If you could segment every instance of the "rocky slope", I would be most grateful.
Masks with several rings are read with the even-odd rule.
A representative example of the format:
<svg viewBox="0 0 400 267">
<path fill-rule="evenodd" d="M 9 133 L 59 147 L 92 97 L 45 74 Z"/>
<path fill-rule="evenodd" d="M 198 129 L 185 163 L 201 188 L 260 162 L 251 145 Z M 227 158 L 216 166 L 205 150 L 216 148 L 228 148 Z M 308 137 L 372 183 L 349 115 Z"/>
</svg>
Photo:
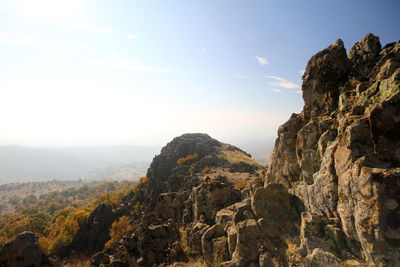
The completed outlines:
<svg viewBox="0 0 400 267">
<path fill-rule="evenodd" d="M 126 197 L 118 210 L 102 209 L 110 213 L 108 223 L 127 213 L 131 219 L 132 229 L 110 247 L 94 254 L 92 258 L 92 266 L 192 266 L 200 263 L 211 266 L 397 266 L 400 258 L 400 42 L 388 44 L 382 49 L 378 37 L 369 34 L 351 48 L 348 56 L 342 41 L 338 40 L 312 57 L 308 63 L 303 79 L 304 110 L 299 114 L 294 114 L 280 128 L 267 172 L 239 148 L 221 143 L 205 134 L 189 134 L 178 137 L 168 144 L 154 160 L 137 191 Z M 105 231 L 93 232 L 105 216 L 98 209 L 85 226 L 82 237 L 89 236 L 95 237 Z M 103 238 L 93 251 L 98 251 L 104 242 Z M 77 242 L 88 247 L 90 242 Z"/>
<path fill-rule="evenodd" d="M 203 257 L 202 236 L 215 222 L 216 215 L 220 210 L 241 200 L 243 194 L 250 194 L 246 190 L 242 191 L 233 187 L 238 184 L 245 185 L 254 179 L 258 179 L 263 166 L 256 162 L 246 153 L 238 148 L 218 141 L 205 134 L 186 134 L 174 139 L 164 147 L 159 155 L 155 157 L 147 173 L 147 180 L 141 183 L 137 192 L 125 201 L 127 205 L 140 203 L 140 211 L 136 210 L 132 216 L 133 228 L 125 237 L 113 246 L 94 255 L 91 263 L 96 266 L 118 264 L 125 266 L 148 266 L 171 263 L 179 261 L 185 262 L 192 258 Z"/>
</svg>

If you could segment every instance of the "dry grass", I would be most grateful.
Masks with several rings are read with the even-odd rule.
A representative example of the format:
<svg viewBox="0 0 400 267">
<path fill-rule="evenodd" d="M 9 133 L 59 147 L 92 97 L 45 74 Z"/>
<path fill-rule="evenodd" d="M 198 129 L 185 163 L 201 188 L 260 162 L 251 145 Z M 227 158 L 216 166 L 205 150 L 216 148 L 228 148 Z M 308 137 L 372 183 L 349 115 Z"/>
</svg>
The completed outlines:
<svg viewBox="0 0 400 267">
<path fill-rule="evenodd" d="M 61 266 L 68 267 L 90 267 L 91 265 L 90 260 L 91 259 L 84 255 L 76 255 L 66 260 L 66 263 Z"/>
<path fill-rule="evenodd" d="M 300 245 L 300 238 L 301 237 L 297 236 L 293 238 L 288 238 L 285 240 L 288 247 L 286 251 L 286 253 L 289 259 L 291 259 L 292 262 L 301 262 L 303 257 L 300 254 L 298 250 L 298 249 Z"/>
<path fill-rule="evenodd" d="M 196 258 L 198 259 L 191 259 L 187 262 L 177 262 L 167 266 L 168 267 L 208 267 L 208 265 L 200 258 Z"/>
<path fill-rule="evenodd" d="M 263 165 L 257 162 L 253 159 L 242 152 L 241 152 L 237 150 L 233 151 L 228 149 L 230 146 L 229 144 L 225 144 L 224 142 L 219 150 L 219 155 L 227 160 L 232 163 L 237 163 L 244 162 L 249 164 L 258 165 L 261 167 L 263 167 Z"/>
<path fill-rule="evenodd" d="M 241 182 L 237 182 L 234 186 L 235 189 L 237 189 L 241 190 L 245 188 L 248 184 L 248 181 L 239 181 Z"/>
<path fill-rule="evenodd" d="M 256 175 L 254 174 L 237 172 L 233 173 L 227 168 L 217 167 L 219 168 L 210 168 L 210 172 L 206 174 L 201 172 L 197 174 L 199 179 L 204 180 L 207 176 L 211 179 L 213 179 L 219 176 L 223 176 L 227 177 L 230 182 L 234 184 L 239 182 L 246 181 L 251 181 L 251 179 L 256 177 Z"/>
<path fill-rule="evenodd" d="M 180 235 L 180 239 L 182 248 L 186 256 L 191 254 L 191 249 L 188 244 L 188 239 L 187 234 L 183 226 L 182 225 L 179 229 Z"/>
</svg>

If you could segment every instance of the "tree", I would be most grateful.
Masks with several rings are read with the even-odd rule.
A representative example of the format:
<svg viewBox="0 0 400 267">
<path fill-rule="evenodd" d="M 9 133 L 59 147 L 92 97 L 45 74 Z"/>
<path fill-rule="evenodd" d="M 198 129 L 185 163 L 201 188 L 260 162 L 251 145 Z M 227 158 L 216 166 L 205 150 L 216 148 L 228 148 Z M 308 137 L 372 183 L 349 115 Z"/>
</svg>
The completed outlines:
<svg viewBox="0 0 400 267">
<path fill-rule="evenodd" d="M 31 205 L 37 203 L 38 199 L 37 198 L 34 194 L 30 194 L 24 198 L 23 201 L 23 205 L 26 206 Z"/>
<path fill-rule="evenodd" d="M 129 218 L 127 216 L 123 216 L 116 220 L 114 221 L 110 229 L 110 239 L 105 245 L 106 248 L 111 247 L 111 245 L 121 238 L 131 229 L 130 222 Z"/>
</svg>

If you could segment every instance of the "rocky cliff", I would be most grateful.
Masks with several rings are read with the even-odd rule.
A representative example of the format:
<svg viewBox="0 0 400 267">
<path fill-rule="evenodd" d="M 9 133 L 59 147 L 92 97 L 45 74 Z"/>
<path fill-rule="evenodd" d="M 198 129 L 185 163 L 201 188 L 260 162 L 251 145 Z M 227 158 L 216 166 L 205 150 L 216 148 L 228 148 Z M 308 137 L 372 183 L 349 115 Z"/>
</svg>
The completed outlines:
<svg viewBox="0 0 400 267">
<path fill-rule="evenodd" d="M 299 198 L 305 206 L 306 212 L 302 214 L 300 251 L 312 260 L 314 254 L 323 252 L 339 262 L 353 257 L 370 265 L 389 265 L 400 261 L 400 210 L 398 205 L 400 193 L 400 116 L 400 43 L 390 43 L 382 49 L 378 37 L 370 34 L 351 48 L 348 58 L 342 41 L 338 40 L 327 48 L 319 52 L 310 59 L 303 77 L 303 86 L 304 110 L 299 114 L 293 114 L 289 120 L 278 129 L 278 136 L 265 180 L 265 184 L 277 183 L 285 185 L 289 192 Z M 321 230 L 317 232 L 306 231 L 310 227 Z"/>
</svg>

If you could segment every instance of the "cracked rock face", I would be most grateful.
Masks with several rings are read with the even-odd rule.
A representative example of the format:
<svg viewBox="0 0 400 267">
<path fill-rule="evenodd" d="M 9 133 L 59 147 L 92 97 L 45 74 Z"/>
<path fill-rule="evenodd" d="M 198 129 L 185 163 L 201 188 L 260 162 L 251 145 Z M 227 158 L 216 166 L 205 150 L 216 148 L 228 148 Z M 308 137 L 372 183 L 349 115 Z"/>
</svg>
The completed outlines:
<svg viewBox="0 0 400 267">
<path fill-rule="evenodd" d="M 281 126 L 265 180 L 266 186 L 270 183 L 281 183 L 301 199 L 305 206 L 308 215 L 302 219 L 302 230 L 311 229 L 308 225 L 317 225 L 324 221 L 334 220 L 336 232 L 341 234 L 341 246 L 335 243 L 334 235 L 324 230 L 325 235 L 331 236 L 333 246 L 327 247 L 317 238 L 311 239 L 306 237 L 306 232 L 302 232 L 302 243 L 306 248 L 307 259 L 319 262 L 337 262 L 349 260 L 347 253 L 359 260 L 371 265 L 380 264 L 385 265 L 400 261 L 400 210 L 399 206 L 400 184 L 400 42 L 390 44 L 382 49 L 378 37 L 368 34 L 365 38 L 353 46 L 348 58 L 341 39 L 311 58 L 307 66 L 303 81 L 303 96 L 305 104 L 302 113 L 292 115 L 288 122 Z M 330 223 L 321 223 L 326 226 Z"/>
<path fill-rule="evenodd" d="M 29 232 L 24 232 L 19 235 L 13 240 L 5 244 L 5 245 L 0 252 L 0 266 L 14 266 L 18 267 L 29 266 L 48 267 L 53 266 L 49 259 L 43 252 L 39 244 L 38 239 L 33 233 Z"/>
</svg>

